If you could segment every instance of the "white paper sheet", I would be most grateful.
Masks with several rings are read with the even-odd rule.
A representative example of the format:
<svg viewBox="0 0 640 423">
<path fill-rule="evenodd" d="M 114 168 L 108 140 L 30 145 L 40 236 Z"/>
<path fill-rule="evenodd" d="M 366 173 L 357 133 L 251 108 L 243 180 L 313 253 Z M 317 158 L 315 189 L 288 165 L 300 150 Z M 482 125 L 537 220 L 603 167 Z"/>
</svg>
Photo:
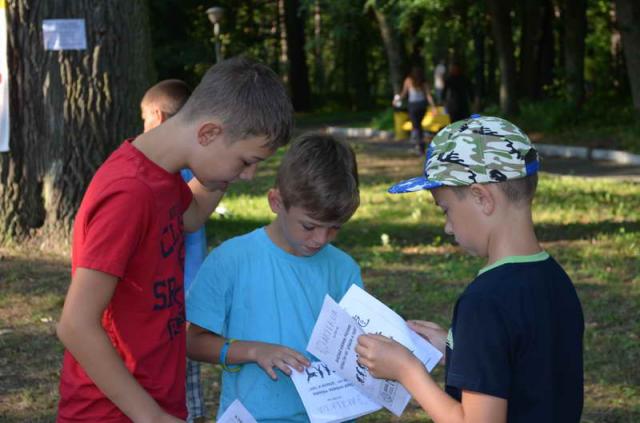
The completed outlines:
<svg viewBox="0 0 640 423">
<path fill-rule="evenodd" d="M 327 295 L 306 349 L 328 365 L 330 369 L 336 372 L 342 377 L 353 383 L 356 388 L 370 399 L 378 403 L 397 415 L 401 414 L 408 401 L 408 394 L 398 382 L 373 378 L 366 368 L 358 363 L 355 348 L 359 336 L 364 333 L 362 329 L 351 316 Z"/>
<path fill-rule="evenodd" d="M 365 333 L 376 333 L 392 338 L 406 347 L 417 356 L 430 373 L 442 357 L 442 353 L 408 327 L 405 320 L 387 306 L 361 288 L 354 284 L 349 289 L 338 305 L 344 309 L 354 318 Z"/>
<path fill-rule="evenodd" d="M 301 398 L 310 419 L 311 423 L 336 423 L 353 419 L 377 411 L 383 407 L 369 399 L 355 388 L 352 383 L 344 379 L 337 373 L 331 370 L 324 362 L 315 361 L 302 372 L 292 371 L 291 378 Z"/>
<path fill-rule="evenodd" d="M 217 423 L 258 423 L 254 418 L 238 399 L 237 399 L 231 403 L 231 404 L 225 411 L 221 417 L 217 421 Z"/>
<path fill-rule="evenodd" d="M 43 38 L 45 50 L 83 50 L 87 48 L 87 43 L 85 25 L 85 19 L 44 19 L 42 23 Z"/>
</svg>

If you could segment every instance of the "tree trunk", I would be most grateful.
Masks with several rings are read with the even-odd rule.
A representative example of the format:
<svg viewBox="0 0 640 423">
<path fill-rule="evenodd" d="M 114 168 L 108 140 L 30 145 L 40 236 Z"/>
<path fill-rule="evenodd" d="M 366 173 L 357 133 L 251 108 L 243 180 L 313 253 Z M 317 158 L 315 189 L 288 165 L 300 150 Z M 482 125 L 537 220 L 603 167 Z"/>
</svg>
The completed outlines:
<svg viewBox="0 0 640 423">
<path fill-rule="evenodd" d="M 135 135 L 140 128 L 139 101 L 149 83 L 152 72 L 147 8 L 144 2 L 120 0 L 99 1 L 81 0 L 58 2 L 31 0 L 7 0 L 7 14 L 11 125 L 10 152 L 2 154 L 0 160 L 0 241 L 17 242 L 36 236 L 63 242 L 68 240 L 74 217 L 86 188 L 95 170 L 124 138 Z M 51 18 L 80 18 L 86 21 L 87 50 L 45 51 L 43 47 L 42 19 Z"/>
<path fill-rule="evenodd" d="M 564 11 L 564 19 L 565 25 L 564 36 L 565 76 L 566 74 L 567 93 L 570 101 L 576 108 L 580 108 L 584 100 L 584 67 L 585 41 L 587 25 L 586 16 L 586 0 L 566 0 Z"/>
<path fill-rule="evenodd" d="M 279 45 L 279 57 L 277 70 L 283 81 L 288 86 L 289 84 L 289 64 L 287 48 L 288 43 L 287 39 L 286 24 L 285 0 L 278 0 L 277 8 L 278 12 L 278 23 Z"/>
<path fill-rule="evenodd" d="M 543 36 L 544 5 L 542 0 L 526 0 L 520 3 L 521 10 L 522 33 L 520 43 L 520 48 L 521 52 L 520 57 L 520 93 L 525 97 L 532 99 L 538 98 L 541 94 L 540 79 L 538 64 L 542 47 L 541 41 Z"/>
<path fill-rule="evenodd" d="M 542 31 L 540 43 L 540 48 L 538 66 L 539 82 L 541 91 L 540 92 L 540 98 L 544 93 L 544 87 L 552 85 L 555 73 L 554 71 L 555 57 L 555 46 L 553 29 L 554 15 L 553 5 L 550 0 L 546 0 L 542 21 Z"/>
<path fill-rule="evenodd" d="M 306 61 L 305 46 L 304 17 L 300 8 L 299 0 L 285 0 L 285 22 L 287 37 L 287 51 L 289 66 L 289 82 L 293 107 L 297 111 L 308 111 L 311 107 L 311 93 L 309 79 L 308 67 Z"/>
<path fill-rule="evenodd" d="M 316 92 L 319 95 L 324 94 L 326 90 L 325 85 L 325 76 L 323 55 L 322 48 L 322 43 L 323 39 L 322 32 L 322 26 L 320 0 L 315 0 L 314 5 L 314 13 L 313 17 L 314 29 L 314 80 Z"/>
<path fill-rule="evenodd" d="M 488 39 L 487 51 L 488 53 L 487 66 L 486 93 L 487 98 L 493 101 L 495 100 L 499 100 L 499 96 L 495 95 L 500 91 L 497 87 L 497 82 L 496 71 L 498 66 L 497 63 L 497 48 L 495 48 L 495 43 L 492 39 Z"/>
<path fill-rule="evenodd" d="M 495 41 L 500 71 L 500 102 L 501 112 L 506 115 L 511 115 L 517 113 L 518 109 L 516 87 L 516 67 L 514 55 L 514 45 L 511 27 L 510 8 L 507 2 L 499 0 L 486 0 L 491 18 L 491 22 L 492 30 Z"/>
<path fill-rule="evenodd" d="M 622 43 L 629 81 L 631 88 L 633 104 L 639 118 L 640 118 L 640 4 L 635 0 L 616 0 L 616 12 L 618 24 L 622 39 Z"/>
<path fill-rule="evenodd" d="M 407 60 L 405 51 L 390 17 L 374 5 L 372 7 L 375 16 L 378 23 L 381 35 L 388 60 L 391 82 L 394 93 L 400 93 L 402 88 Z"/>
<path fill-rule="evenodd" d="M 410 57 L 409 61 L 411 66 L 416 66 L 421 68 L 425 68 L 424 40 L 419 33 L 422 23 L 422 19 L 420 15 L 415 15 L 411 20 L 410 31 L 409 29 L 410 37 L 409 39 L 411 44 L 410 49 Z"/>
<path fill-rule="evenodd" d="M 485 69 L 486 65 L 485 48 L 485 32 L 483 29 L 482 25 L 476 24 L 473 28 L 472 32 L 474 44 L 474 48 L 476 60 L 474 71 L 475 93 L 475 97 L 481 101 L 485 101 L 486 84 Z M 478 106 L 482 106 L 479 103 Z"/>
</svg>

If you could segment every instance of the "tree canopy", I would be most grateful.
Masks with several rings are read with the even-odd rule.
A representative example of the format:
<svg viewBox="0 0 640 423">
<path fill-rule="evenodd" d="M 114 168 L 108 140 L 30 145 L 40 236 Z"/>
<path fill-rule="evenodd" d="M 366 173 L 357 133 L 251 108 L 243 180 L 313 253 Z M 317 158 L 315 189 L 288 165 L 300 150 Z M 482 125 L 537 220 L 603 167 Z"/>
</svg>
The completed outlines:
<svg viewBox="0 0 640 423">
<path fill-rule="evenodd" d="M 640 57 L 634 41 L 624 42 L 625 28 L 629 28 L 627 38 L 637 37 L 638 5 L 631 0 L 608 1 L 604 0 L 528 0 L 520 2 L 501 0 L 357 0 L 346 2 L 338 0 L 220 0 L 215 4 L 224 8 L 222 44 L 225 55 L 248 54 L 268 63 L 282 75 L 291 87 L 294 99 L 307 89 L 311 90 L 311 100 L 302 109 L 338 104 L 350 109 L 362 109 L 376 104 L 375 99 L 386 102 L 411 65 L 423 66 L 428 76 L 440 59 L 461 64 L 473 81 L 483 104 L 500 104 L 503 113 L 514 114 L 521 100 L 538 101 L 547 98 L 559 98 L 579 110 L 586 100 L 595 97 L 611 97 L 632 105 L 631 86 L 640 84 L 629 79 L 639 78 L 627 68 L 629 58 Z M 181 77 L 195 83 L 206 67 L 213 62 L 212 30 L 205 13 L 210 2 L 191 0 L 151 2 L 152 35 L 155 61 L 160 77 Z M 300 69 L 300 56 L 308 70 L 291 73 L 290 69 Z M 623 19 L 618 19 L 618 9 L 625 11 Z M 298 20 L 298 27 L 286 23 Z"/>
</svg>

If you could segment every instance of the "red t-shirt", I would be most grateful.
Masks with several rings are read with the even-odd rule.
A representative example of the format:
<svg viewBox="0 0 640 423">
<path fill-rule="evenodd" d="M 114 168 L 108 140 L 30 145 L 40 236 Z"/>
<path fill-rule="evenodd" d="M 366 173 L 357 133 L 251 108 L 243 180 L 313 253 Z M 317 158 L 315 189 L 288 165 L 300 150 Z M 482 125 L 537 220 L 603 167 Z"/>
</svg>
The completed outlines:
<svg viewBox="0 0 640 423">
<path fill-rule="evenodd" d="M 117 276 L 119 280 L 113 296 L 103 315 L 102 324 L 111 341 L 129 370 L 165 411 L 179 418 L 186 418 L 185 393 L 185 372 L 186 348 L 183 279 L 184 249 L 182 216 L 192 199 L 191 191 L 178 174 L 169 173 L 151 161 L 127 140 L 117 149 L 97 171 L 85 194 L 74 224 L 72 256 L 72 275 L 79 266 Z M 69 352 L 65 351 L 60 383 L 60 399 L 57 422 L 131 422 L 100 390 Z"/>
</svg>

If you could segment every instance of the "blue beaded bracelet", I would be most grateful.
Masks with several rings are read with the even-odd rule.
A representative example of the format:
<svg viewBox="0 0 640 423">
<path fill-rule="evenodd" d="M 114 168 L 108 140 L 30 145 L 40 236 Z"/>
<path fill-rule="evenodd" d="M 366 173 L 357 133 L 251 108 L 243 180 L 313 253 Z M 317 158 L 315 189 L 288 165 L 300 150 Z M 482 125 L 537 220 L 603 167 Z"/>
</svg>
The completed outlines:
<svg viewBox="0 0 640 423">
<path fill-rule="evenodd" d="M 230 367 L 226 364 L 226 360 L 229 347 L 232 343 L 238 340 L 231 338 L 230 339 L 226 339 L 220 351 L 220 363 L 223 370 L 229 372 L 236 372 L 240 371 L 241 367 L 240 365 Z"/>
</svg>

